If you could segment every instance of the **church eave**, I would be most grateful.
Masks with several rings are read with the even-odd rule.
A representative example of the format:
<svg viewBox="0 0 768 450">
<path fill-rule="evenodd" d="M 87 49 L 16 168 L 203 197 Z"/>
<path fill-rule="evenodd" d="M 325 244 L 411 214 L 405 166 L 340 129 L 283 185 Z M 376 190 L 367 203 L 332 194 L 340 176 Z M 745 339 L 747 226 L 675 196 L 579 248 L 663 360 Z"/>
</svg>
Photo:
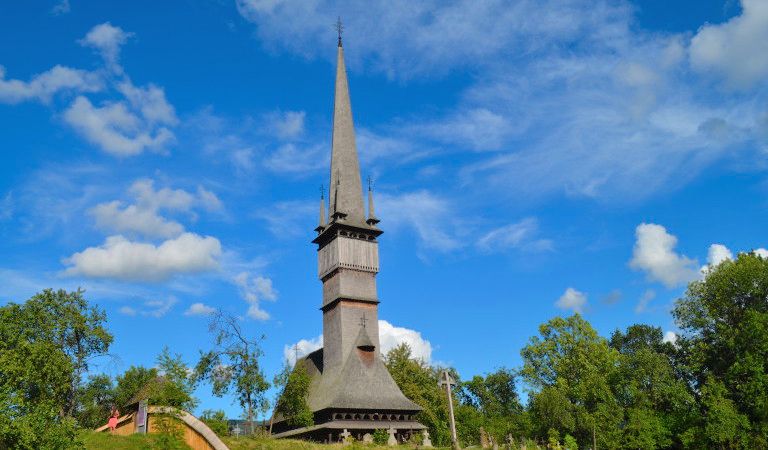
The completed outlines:
<svg viewBox="0 0 768 450">
<path fill-rule="evenodd" d="M 375 241 L 377 237 L 384 233 L 382 230 L 372 225 L 361 224 L 359 225 L 334 221 L 327 225 L 324 229 L 320 230 L 318 235 L 311 242 L 317 244 L 321 247 L 323 246 L 339 235 L 354 238 Z"/>
</svg>

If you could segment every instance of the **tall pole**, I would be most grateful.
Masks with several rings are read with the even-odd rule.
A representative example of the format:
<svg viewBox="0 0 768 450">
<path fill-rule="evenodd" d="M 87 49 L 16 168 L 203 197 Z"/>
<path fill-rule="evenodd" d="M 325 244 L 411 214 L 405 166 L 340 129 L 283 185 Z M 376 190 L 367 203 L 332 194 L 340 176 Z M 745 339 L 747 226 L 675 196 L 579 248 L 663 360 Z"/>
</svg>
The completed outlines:
<svg viewBox="0 0 768 450">
<path fill-rule="evenodd" d="M 449 415 L 451 432 L 452 446 L 453 449 L 459 449 L 459 448 L 456 430 L 453 404 L 451 390 L 451 385 L 455 383 L 451 378 L 447 370 L 444 370 L 442 374 L 443 375 L 443 379 L 440 384 L 444 385 L 446 389 L 448 403 L 449 409 Z"/>
</svg>

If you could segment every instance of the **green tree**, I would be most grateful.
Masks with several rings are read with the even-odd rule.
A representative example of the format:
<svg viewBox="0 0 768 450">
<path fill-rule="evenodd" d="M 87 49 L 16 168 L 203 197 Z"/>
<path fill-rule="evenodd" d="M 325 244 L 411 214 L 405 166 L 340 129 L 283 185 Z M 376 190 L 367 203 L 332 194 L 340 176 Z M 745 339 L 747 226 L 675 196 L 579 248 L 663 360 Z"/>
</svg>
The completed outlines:
<svg viewBox="0 0 768 450">
<path fill-rule="evenodd" d="M 209 327 L 210 332 L 214 335 L 214 349 L 205 353 L 201 352 L 200 359 L 195 369 L 195 376 L 197 380 L 208 380 L 211 384 L 214 395 L 221 396 L 234 391 L 237 400 L 244 411 L 253 434 L 255 416 L 258 411 L 266 411 L 268 407 L 268 401 L 266 397 L 266 391 L 270 386 L 264 376 L 259 359 L 263 354 L 259 341 L 248 337 L 244 333 L 235 317 L 218 311 L 212 318 Z"/>
<path fill-rule="evenodd" d="M 293 427 L 303 427 L 310 426 L 314 424 L 313 414 L 307 403 L 307 398 L 311 381 L 304 361 L 297 361 L 295 367 L 287 372 L 287 377 L 283 383 L 280 376 L 276 377 L 276 382 L 283 385 L 276 407 L 276 412 L 285 417 L 288 424 Z"/>
<path fill-rule="evenodd" d="M 457 409 L 457 415 L 461 424 L 460 428 L 465 428 L 464 433 L 475 436 L 475 440 L 479 440 L 479 430 L 481 426 L 498 441 L 502 442 L 508 434 L 519 435 L 528 433 L 527 416 L 520 402 L 516 387 L 516 374 L 511 370 L 502 368 L 483 377 L 478 375 L 467 381 L 462 383 L 457 393 L 463 406 L 469 406 L 471 409 L 461 408 Z"/>
<path fill-rule="evenodd" d="M 158 356 L 156 361 L 160 378 L 153 386 L 151 391 L 150 400 L 157 405 L 168 406 L 185 410 L 191 410 L 196 406 L 197 401 L 192 395 L 195 385 L 195 381 L 188 367 L 184 362 L 181 354 L 172 354 L 167 346 L 162 351 Z"/>
<path fill-rule="evenodd" d="M 661 328 L 644 325 L 632 325 L 623 333 L 617 329 L 612 335 L 610 345 L 620 353 L 620 361 L 619 372 L 614 389 L 618 401 L 624 409 L 623 445 L 627 448 L 649 449 L 668 448 L 672 443 L 674 438 L 684 433 L 691 424 L 691 411 L 694 407 L 694 399 L 686 382 L 679 377 L 672 364 L 675 352 L 674 345 L 664 342 Z"/>
<path fill-rule="evenodd" d="M 706 440 L 693 445 L 714 448 L 733 448 L 737 445 L 752 448 L 768 448 L 768 301 L 768 260 L 753 253 L 742 253 L 734 260 L 726 260 L 717 266 L 709 267 L 705 279 L 690 284 L 684 297 L 676 302 L 673 315 L 682 332 L 677 342 L 684 362 L 684 368 L 698 396 L 702 421 L 696 436 Z M 748 427 L 742 422 L 742 416 L 747 421 Z M 727 438 L 720 436 L 720 432 L 727 434 Z M 738 434 L 746 437 L 737 439 Z"/>
<path fill-rule="evenodd" d="M 555 399 L 566 403 L 561 406 L 548 402 L 548 408 L 558 408 L 568 412 L 568 416 L 573 419 L 573 435 L 581 442 L 591 442 L 593 433 L 600 425 L 596 438 L 599 448 L 619 448 L 621 439 L 621 423 L 623 412 L 614 395 L 611 387 L 615 385 L 619 364 L 619 353 L 608 345 L 607 340 L 601 337 L 578 313 L 568 318 L 554 318 L 539 327 L 540 335 L 531 339 L 521 352 L 524 363 L 521 374 L 531 387 L 542 391 L 546 389 L 550 400 Z M 534 417 L 532 421 L 539 424 L 537 434 L 543 439 L 547 431 L 543 427 L 542 417 Z M 569 432 L 572 430 L 555 428 L 562 432 Z M 534 412 L 543 410 L 534 407 Z"/>
<path fill-rule="evenodd" d="M 106 354 L 113 337 L 104 328 L 105 317 L 103 312 L 89 305 L 82 295 L 82 291 L 73 292 L 45 290 L 22 304 L 10 303 L 0 308 L 0 445 L 12 448 L 63 448 L 79 446 L 75 435 L 77 428 L 74 417 L 81 378 L 93 358 Z"/>
<path fill-rule="evenodd" d="M 401 344 L 388 352 L 385 356 L 385 363 L 391 375 L 405 396 L 423 408 L 416 418 L 428 428 L 433 441 L 437 445 L 449 445 L 451 441 L 448 420 L 448 408 L 445 390 L 441 389 L 438 384 L 441 369 L 429 366 L 426 362 L 420 359 L 413 358 L 410 347 L 406 344 Z M 454 371 L 454 378 L 458 379 Z"/>
<path fill-rule="evenodd" d="M 219 436 L 225 436 L 229 434 L 228 424 L 224 410 L 204 410 L 200 416 L 200 420 L 204 422 L 207 426 Z"/>
<path fill-rule="evenodd" d="M 117 408 L 123 408 L 143 389 L 158 378 L 159 374 L 156 368 L 146 368 L 142 366 L 130 366 L 123 374 L 116 377 L 116 384 L 114 396 L 114 403 Z"/>
<path fill-rule="evenodd" d="M 76 417 L 79 425 L 85 428 L 96 428 L 107 423 L 113 405 L 115 405 L 115 389 L 112 379 L 107 375 L 102 374 L 90 376 L 87 382 L 80 386 L 78 395 L 79 403 L 76 413 Z"/>
</svg>

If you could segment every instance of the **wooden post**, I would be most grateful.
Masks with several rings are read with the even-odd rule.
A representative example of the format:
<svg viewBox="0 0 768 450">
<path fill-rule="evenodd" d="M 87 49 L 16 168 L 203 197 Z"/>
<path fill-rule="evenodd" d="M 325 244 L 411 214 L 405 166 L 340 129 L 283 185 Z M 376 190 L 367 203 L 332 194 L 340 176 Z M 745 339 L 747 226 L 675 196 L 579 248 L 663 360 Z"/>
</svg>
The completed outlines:
<svg viewBox="0 0 768 450">
<path fill-rule="evenodd" d="M 442 380 L 440 381 L 440 385 L 445 387 L 448 399 L 449 413 L 451 433 L 452 445 L 452 449 L 459 449 L 455 423 L 453 404 L 451 392 L 451 386 L 456 384 L 454 380 L 450 376 L 447 370 L 444 370 L 442 374 Z"/>
<path fill-rule="evenodd" d="M 593 423 L 593 450 L 597 450 L 596 441 L 595 425 Z"/>
</svg>

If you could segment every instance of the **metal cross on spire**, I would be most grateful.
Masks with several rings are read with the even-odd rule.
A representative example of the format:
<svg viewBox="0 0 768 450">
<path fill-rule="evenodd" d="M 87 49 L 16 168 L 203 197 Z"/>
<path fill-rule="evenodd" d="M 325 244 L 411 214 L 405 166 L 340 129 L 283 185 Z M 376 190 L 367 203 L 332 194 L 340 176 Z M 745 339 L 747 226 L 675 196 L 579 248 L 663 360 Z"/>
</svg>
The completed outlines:
<svg viewBox="0 0 768 450">
<path fill-rule="evenodd" d="M 319 188 L 320 193 L 321 197 L 319 198 L 324 199 L 324 193 L 325 195 L 324 186 L 322 183 Z"/>
<path fill-rule="evenodd" d="M 365 315 L 365 313 L 364 312 L 362 316 L 360 319 L 360 325 L 362 328 L 366 328 L 366 324 L 368 320 Z"/>
<path fill-rule="evenodd" d="M 368 191 L 372 191 L 372 179 L 370 175 L 367 178 L 368 187 Z"/>
<path fill-rule="evenodd" d="M 338 46 L 342 48 L 342 36 L 344 28 L 341 20 L 340 16 L 339 16 L 335 25 L 338 35 Z"/>
</svg>

